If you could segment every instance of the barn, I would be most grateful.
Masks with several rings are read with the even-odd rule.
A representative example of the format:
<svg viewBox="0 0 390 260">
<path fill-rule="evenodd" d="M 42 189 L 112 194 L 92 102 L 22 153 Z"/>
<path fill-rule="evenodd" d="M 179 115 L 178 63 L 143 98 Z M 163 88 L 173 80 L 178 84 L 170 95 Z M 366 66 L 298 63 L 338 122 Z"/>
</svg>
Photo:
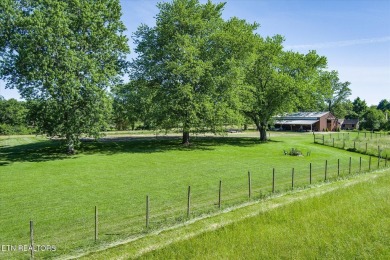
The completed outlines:
<svg viewBox="0 0 390 260">
<path fill-rule="evenodd" d="M 278 116 L 273 117 L 275 129 L 287 131 L 335 131 L 337 127 L 337 119 L 329 112 L 297 112 L 294 113 Z"/>
</svg>

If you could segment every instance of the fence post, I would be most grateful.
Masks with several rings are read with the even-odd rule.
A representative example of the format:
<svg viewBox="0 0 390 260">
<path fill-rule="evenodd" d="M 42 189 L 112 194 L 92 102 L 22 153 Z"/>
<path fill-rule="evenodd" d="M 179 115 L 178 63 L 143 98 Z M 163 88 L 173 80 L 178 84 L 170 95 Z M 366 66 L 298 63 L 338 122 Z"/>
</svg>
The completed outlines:
<svg viewBox="0 0 390 260">
<path fill-rule="evenodd" d="M 350 156 L 349 161 L 349 174 L 351 174 L 351 160 L 352 160 Z"/>
<path fill-rule="evenodd" d="M 334 137 L 333 140 L 333 148 L 335 146 L 334 143 Z"/>
<path fill-rule="evenodd" d="M 309 179 L 309 184 L 312 184 L 312 163 L 310 163 Z"/>
<path fill-rule="evenodd" d="M 354 151 L 356 148 L 356 142 L 354 140 Z"/>
<path fill-rule="evenodd" d="M 323 138 L 322 137 L 323 141 L 322 139 L 323 142 L 323 146 L 324 144 L 324 135 L 322 136 Z"/>
<path fill-rule="evenodd" d="M 187 218 L 191 217 L 190 216 L 190 207 L 191 199 L 190 201 L 191 197 L 191 186 L 188 186 L 188 190 L 187 203 Z"/>
<path fill-rule="evenodd" d="M 294 188 L 294 168 L 292 168 L 292 191 Z"/>
<path fill-rule="evenodd" d="M 378 144 L 378 158 L 380 155 L 380 146 Z"/>
<path fill-rule="evenodd" d="M 149 195 L 147 195 L 146 198 L 146 228 L 150 227 L 149 226 L 149 213 L 150 215 L 149 208 Z"/>
<path fill-rule="evenodd" d="M 222 185 L 222 180 L 220 180 L 219 185 L 219 191 L 218 206 L 219 210 L 221 207 L 221 199 Z"/>
<path fill-rule="evenodd" d="M 327 179 L 327 159 L 325 162 L 325 176 L 324 181 L 328 180 Z"/>
<path fill-rule="evenodd" d="M 275 168 L 273 168 L 273 174 L 272 189 L 272 193 L 276 192 L 275 191 Z"/>
<path fill-rule="evenodd" d="M 31 249 L 30 256 L 31 254 L 31 259 L 34 259 L 34 233 L 33 222 L 34 221 L 30 220 L 30 243 Z"/>
<path fill-rule="evenodd" d="M 251 174 L 249 170 L 248 172 L 248 192 L 249 200 L 251 197 Z"/>
<path fill-rule="evenodd" d="M 359 172 L 361 172 L 362 164 L 362 157 L 360 157 L 359 164 Z"/>
<path fill-rule="evenodd" d="M 371 155 L 369 158 L 369 172 L 371 169 Z"/>
<path fill-rule="evenodd" d="M 95 208 L 95 243 L 98 239 L 98 209 L 96 205 Z"/>
<path fill-rule="evenodd" d="M 313 133 L 314 143 L 316 143 L 316 140 L 314 132 Z"/>
<path fill-rule="evenodd" d="M 380 165 L 380 156 L 378 156 L 377 168 L 379 169 Z"/>
<path fill-rule="evenodd" d="M 338 177 L 340 174 L 340 159 L 338 159 Z"/>
</svg>

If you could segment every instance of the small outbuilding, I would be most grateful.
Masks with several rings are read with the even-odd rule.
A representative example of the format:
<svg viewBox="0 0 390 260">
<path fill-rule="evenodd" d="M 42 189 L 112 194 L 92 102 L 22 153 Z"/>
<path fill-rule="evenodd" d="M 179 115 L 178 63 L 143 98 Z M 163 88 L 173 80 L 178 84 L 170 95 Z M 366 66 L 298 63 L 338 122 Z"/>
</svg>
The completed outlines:
<svg viewBox="0 0 390 260">
<path fill-rule="evenodd" d="M 337 121 L 335 117 L 329 112 L 295 112 L 297 113 L 285 114 L 287 115 L 273 117 L 275 129 L 283 130 L 288 131 L 336 131 L 337 127 Z"/>
<path fill-rule="evenodd" d="M 359 119 L 339 119 L 338 122 L 339 127 L 343 130 L 352 130 L 359 129 Z"/>
</svg>

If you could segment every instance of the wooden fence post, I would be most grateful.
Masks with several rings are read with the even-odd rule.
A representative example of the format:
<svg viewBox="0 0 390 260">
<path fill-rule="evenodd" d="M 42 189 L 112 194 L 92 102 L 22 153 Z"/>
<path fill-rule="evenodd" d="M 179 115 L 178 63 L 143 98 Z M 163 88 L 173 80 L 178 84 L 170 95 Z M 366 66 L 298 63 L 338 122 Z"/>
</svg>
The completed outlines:
<svg viewBox="0 0 390 260">
<path fill-rule="evenodd" d="M 146 228 L 149 228 L 149 219 L 150 211 L 149 207 L 150 207 L 149 203 L 150 203 L 149 199 L 149 195 L 147 195 L 146 198 Z"/>
<path fill-rule="evenodd" d="M 273 168 L 273 174 L 272 189 L 272 193 L 276 192 L 275 191 L 275 168 Z"/>
<path fill-rule="evenodd" d="M 95 232 L 94 236 L 95 238 L 95 242 L 97 242 L 98 238 L 98 209 L 96 205 L 95 208 Z"/>
<path fill-rule="evenodd" d="M 309 184 L 312 184 L 312 163 L 310 163 L 309 179 Z"/>
<path fill-rule="evenodd" d="M 323 146 L 324 144 L 324 135 L 322 136 L 323 138 L 322 137 L 323 141 L 322 139 L 323 142 Z"/>
<path fill-rule="evenodd" d="M 349 174 L 351 174 L 351 160 L 352 160 L 350 156 L 349 161 Z"/>
<path fill-rule="evenodd" d="M 33 222 L 34 221 L 30 220 L 30 241 L 31 251 L 30 253 L 31 259 L 34 259 L 34 231 Z"/>
<path fill-rule="evenodd" d="M 327 179 L 327 159 L 325 162 L 325 176 L 324 181 L 328 180 Z"/>
<path fill-rule="evenodd" d="M 218 206 L 219 210 L 221 207 L 221 199 L 222 185 L 222 180 L 220 180 L 219 185 L 219 191 Z"/>
<path fill-rule="evenodd" d="M 359 162 L 359 172 L 361 172 L 362 164 L 362 157 L 360 157 Z"/>
<path fill-rule="evenodd" d="M 187 203 L 187 218 L 191 217 L 190 216 L 190 211 L 191 195 L 191 186 L 188 186 L 188 190 Z"/>
<path fill-rule="evenodd" d="M 338 159 L 338 177 L 340 174 L 340 159 Z"/>
<path fill-rule="evenodd" d="M 292 168 L 292 191 L 294 188 L 294 168 Z"/>
<path fill-rule="evenodd" d="M 371 155 L 369 158 L 369 172 L 371 169 Z"/>
<path fill-rule="evenodd" d="M 248 194 L 250 200 L 251 198 L 251 174 L 249 170 L 248 172 Z"/>
</svg>

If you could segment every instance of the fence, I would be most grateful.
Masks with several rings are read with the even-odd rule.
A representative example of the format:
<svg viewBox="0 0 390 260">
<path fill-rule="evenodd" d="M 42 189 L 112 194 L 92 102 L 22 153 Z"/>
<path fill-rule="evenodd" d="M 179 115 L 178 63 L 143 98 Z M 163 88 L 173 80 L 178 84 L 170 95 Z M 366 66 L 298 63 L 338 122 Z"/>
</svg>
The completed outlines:
<svg viewBox="0 0 390 260">
<path fill-rule="evenodd" d="M 377 157 L 379 161 L 381 160 L 386 161 L 385 159 L 389 157 L 390 159 L 390 135 L 382 133 L 362 132 L 352 132 L 350 133 L 340 133 L 318 134 L 313 134 L 314 142 L 315 143 L 321 144 L 350 151 L 373 156 Z"/>
<path fill-rule="evenodd" d="M 217 180 L 211 184 L 207 192 L 199 192 L 196 185 L 183 187 L 183 193 L 171 196 L 180 199 L 175 204 L 171 201 L 162 201 L 156 193 L 145 194 L 144 203 L 140 202 L 135 206 L 124 199 L 122 203 L 127 203 L 129 209 L 137 207 L 137 212 L 121 212 L 123 219 L 122 224 L 112 223 L 110 215 L 118 213 L 115 208 L 99 207 L 99 203 L 91 205 L 90 209 L 86 209 L 86 217 L 82 219 L 72 219 L 70 215 L 67 222 L 74 224 L 83 223 L 81 228 L 74 236 L 86 241 L 84 244 L 72 245 L 76 248 L 88 247 L 93 248 L 108 242 L 131 237 L 136 237 L 156 229 L 162 228 L 187 221 L 192 218 L 211 213 L 252 200 L 260 200 L 278 193 L 305 188 L 311 185 L 333 180 L 351 175 L 370 171 L 382 167 L 387 167 L 387 158 L 376 165 L 373 157 L 363 156 L 353 156 L 334 160 L 326 160 L 321 163 L 311 163 L 291 168 L 282 167 L 259 171 L 251 171 L 245 172 L 236 180 L 225 183 L 223 179 Z M 34 219 L 34 226 L 31 219 L 29 238 L 32 246 L 43 241 L 42 233 L 38 232 L 40 219 Z M 46 258 L 64 253 L 60 249 L 55 252 L 30 252 L 32 257 Z M 322 141 L 326 137 L 322 136 Z"/>
</svg>

